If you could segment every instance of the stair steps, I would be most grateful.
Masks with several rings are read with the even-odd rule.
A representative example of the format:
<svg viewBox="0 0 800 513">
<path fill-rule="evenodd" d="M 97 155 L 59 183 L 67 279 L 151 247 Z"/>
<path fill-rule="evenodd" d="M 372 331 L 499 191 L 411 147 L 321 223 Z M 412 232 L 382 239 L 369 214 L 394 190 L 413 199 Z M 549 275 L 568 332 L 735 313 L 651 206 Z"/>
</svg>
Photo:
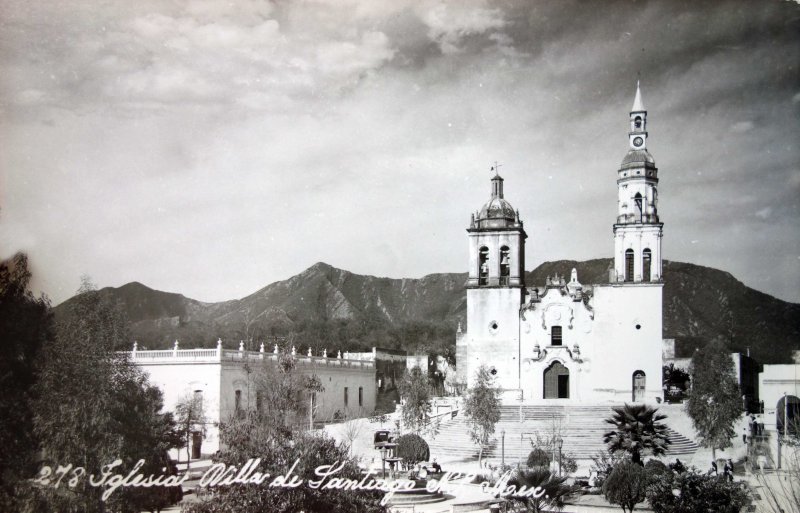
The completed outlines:
<svg viewBox="0 0 800 513">
<path fill-rule="evenodd" d="M 524 405 L 520 406 L 507 405 L 501 407 L 500 420 L 495 427 L 495 433 L 489 447 L 484 450 L 484 458 L 500 460 L 501 454 L 501 432 L 505 430 L 505 457 L 507 461 L 525 460 L 532 449 L 531 441 L 536 441 L 537 433 L 543 438 L 554 431 L 554 425 L 564 441 L 562 451 L 577 459 L 588 459 L 605 450 L 603 436 L 611 427 L 603 421 L 610 416 L 613 405 L 563 406 Z M 459 413 L 456 417 L 440 426 L 440 430 L 435 438 L 426 437 L 431 449 L 431 457 L 438 457 L 452 461 L 466 461 L 477 459 L 478 449 L 470 440 L 469 429 L 463 416 Z M 672 429 L 668 428 L 670 443 L 666 456 L 679 456 L 693 454 L 698 448 L 696 443 Z"/>
</svg>

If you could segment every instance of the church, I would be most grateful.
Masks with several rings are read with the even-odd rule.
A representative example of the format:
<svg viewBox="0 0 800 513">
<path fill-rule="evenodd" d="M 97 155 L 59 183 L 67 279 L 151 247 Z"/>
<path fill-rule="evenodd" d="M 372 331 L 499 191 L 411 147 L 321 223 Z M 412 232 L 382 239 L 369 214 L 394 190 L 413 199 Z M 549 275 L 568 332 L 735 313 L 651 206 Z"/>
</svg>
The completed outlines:
<svg viewBox="0 0 800 513">
<path fill-rule="evenodd" d="M 662 399 L 662 270 L 661 243 L 663 226 L 658 215 L 658 172 L 653 158 L 647 149 L 647 115 L 638 85 L 630 116 L 629 147 L 617 172 L 617 216 L 613 223 L 614 265 L 609 270 L 608 283 L 581 284 L 574 268 L 568 279 L 560 276 L 549 277 L 543 287 L 525 284 L 525 243 L 527 236 L 522 219 L 504 195 L 504 180 L 497 173 L 491 180 L 491 195 L 487 203 L 473 215 L 468 229 L 469 261 L 466 332 L 460 327 L 456 336 L 456 356 L 459 382 L 472 386 L 479 366 L 486 366 L 503 392 L 503 399 L 545 404 L 652 402 Z"/>
</svg>

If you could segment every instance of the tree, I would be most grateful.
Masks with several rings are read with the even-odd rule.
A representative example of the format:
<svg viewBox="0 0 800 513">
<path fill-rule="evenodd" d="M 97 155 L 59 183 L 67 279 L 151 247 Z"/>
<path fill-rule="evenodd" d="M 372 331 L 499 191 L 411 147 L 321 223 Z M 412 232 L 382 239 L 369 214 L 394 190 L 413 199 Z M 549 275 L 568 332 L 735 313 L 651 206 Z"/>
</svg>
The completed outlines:
<svg viewBox="0 0 800 513">
<path fill-rule="evenodd" d="M 190 467 L 191 455 L 190 450 L 192 435 L 199 432 L 201 436 L 205 436 L 205 428 L 207 420 L 204 408 L 202 396 L 194 394 L 191 395 L 186 395 L 178 401 L 175 407 L 175 413 L 177 429 L 180 434 L 181 441 L 180 445 L 186 447 L 187 461 L 187 472 Z"/>
<path fill-rule="evenodd" d="M 508 498 L 524 507 L 528 512 L 539 513 L 545 510 L 560 510 L 564 508 L 566 501 L 578 495 L 579 487 L 566 484 L 567 476 L 557 477 L 550 469 L 543 467 L 537 467 L 532 469 L 518 471 L 507 483 L 519 489 L 525 486 L 528 491 L 538 487 L 545 492 L 538 497 L 531 496 L 523 497 L 511 494 Z"/>
<path fill-rule="evenodd" d="M 500 419 L 500 391 L 494 387 L 494 378 L 485 366 L 481 366 L 477 369 L 475 384 L 468 392 L 464 406 L 464 411 L 472 441 L 479 446 L 478 464 L 480 465 L 484 448 L 489 444 L 490 437 L 494 433 L 496 424 Z"/>
<path fill-rule="evenodd" d="M 406 434 L 401 436 L 397 440 L 397 446 L 396 451 L 398 457 L 402 458 L 405 464 L 411 466 L 423 461 L 428 461 L 430 457 L 430 452 L 428 443 L 421 437 L 415 434 Z"/>
<path fill-rule="evenodd" d="M 604 482 L 602 486 L 603 494 L 610 503 L 620 505 L 624 512 L 632 512 L 636 504 L 643 502 L 646 497 L 647 475 L 644 467 L 629 460 L 625 460 L 615 466 L 612 472 Z"/>
<path fill-rule="evenodd" d="M 161 394 L 127 358 L 126 354 L 116 352 L 114 348 L 127 344 L 127 322 L 117 307 L 106 300 L 85 280 L 71 308 L 56 320 L 55 338 L 44 347 L 39 379 L 35 386 L 34 415 L 34 431 L 39 439 L 42 453 L 48 465 L 71 465 L 83 467 L 88 475 L 100 475 L 101 467 L 117 459 L 122 459 L 122 468 L 131 468 L 140 458 L 149 463 L 146 469 L 161 474 L 166 451 L 170 446 L 178 447 L 171 415 L 161 413 Z M 143 502 L 149 502 L 147 495 L 169 496 L 172 491 L 153 488 L 138 491 L 118 490 L 105 502 L 101 500 L 102 488 L 89 486 L 88 480 L 82 480 L 73 488 L 62 487 L 37 489 L 34 499 L 39 509 L 55 511 L 109 511 L 130 512 L 141 511 Z"/>
<path fill-rule="evenodd" d="M 690 366 L 690 371 L 692 384 L 686 409 L 699 436 L 701 445 L 712 449 L 712 456 L 716 460 L 716 449 L 724 449 L 731 446 L 731 440 L 735 437 L 734 424 L 742 413 L 742 403 L 732 360 L 726 347 L 720 340 L 716 340 L 695 351 Z"/>
<path fill-rule="evenodd" d="M 0 453 L 0 511 L 13 511 L 19 509 L 16 504 L 20 484 L 34 474 L 37 448 L 37 441 L 33 432 L 33 412 L 31 406 L 33 387 L 37 378 L 36 365 L 42 346 L 53 337 L 52 318 L 47 297 L 35 298 L 28 288 L 31 277 L 25 254 L 17 254 L 10 261 L 0 262 L 0 391 L 0 445 L 3 449 Z"/>
<path fill-rule="evenodd" d="M 750 495 L 742 483 L 728 481 L 721 477 L 702 474 L 693 469 L 682 473 L 668 472 L 660 474 L 650 482 L 647 488 L 647 500 L 655 513 L 689 513 L 704 512 L 727 513 L 738 513 L 751 502 Z"/>
<path fill-rule="evenodd" d="M 604 434 L 604 441 L 607 445 L 610 452 L 622 451 L 630 454 L 634 463 L 641 464 L 641 457 L 645 452 L 657 456 L 665 454 L 669 441 L 667 428 L 661 421 L 667 417 L 661 414 L 657 414 L 657 409 L 646 405 L 637 404 L 633 405 L 626 404 L 622 407 L 612 408 L 613 415 L 604 421 L 614 426 L 613 430 Z"/>
<path fill-rule="evenodd" d="M 549 467 L 551 459 L 550 453 L 547 452 L 542 449 L 537 447 L 530 452 L 526 462 L 526 464 L 529 468 L 536 467 Z"/>
<path fill-rule="evenodd" d="M 432 407 L 432 391 L 428 381 L 427 377 L 419 367 L 416 366 L 405 373 L 403 378 L 398 385 L 398 390 L 402 401 L 402 406 L 401 417 L 404 427 L 409 431 L 416 434 L 420 434 L 427 424 Z"/>
</svg>

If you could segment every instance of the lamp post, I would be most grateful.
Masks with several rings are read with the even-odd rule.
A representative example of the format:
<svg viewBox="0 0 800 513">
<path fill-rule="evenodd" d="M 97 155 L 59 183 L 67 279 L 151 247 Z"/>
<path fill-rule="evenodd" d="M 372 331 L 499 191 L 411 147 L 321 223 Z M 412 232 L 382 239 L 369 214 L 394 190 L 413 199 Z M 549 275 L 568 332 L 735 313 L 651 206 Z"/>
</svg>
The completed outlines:
<svg viewBox="0 0 800 513">
<path fill-rule="evenodd" d="M 559 458 L 558 463 L 559 461 L 559 474 L 558 472 L 559 477 L 561 477 L 562 467 L 562 452 L 563 440 L 560 436 L 557 441 Z"/>
<path fill-rule="evenodd" d="M 385 461 L 386 457 L 387 449 L 384 445 L 380 448 L 382 463 L 382 476 L 384 480 L 386 478 L 385 469 Z"/>
<path fill-rule="evenodd" d="M 504 467 L 505 467 L 504 458 L 504 449 L 505 431 L 503 428 L 501 431 L 501 472 Z"/>
</svg>

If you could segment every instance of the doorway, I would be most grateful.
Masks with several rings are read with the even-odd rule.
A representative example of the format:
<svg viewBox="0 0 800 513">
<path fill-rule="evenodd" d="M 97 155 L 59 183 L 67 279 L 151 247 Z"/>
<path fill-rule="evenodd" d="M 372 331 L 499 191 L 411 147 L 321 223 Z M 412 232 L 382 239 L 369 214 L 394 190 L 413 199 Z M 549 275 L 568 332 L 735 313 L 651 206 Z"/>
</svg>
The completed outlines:
<svg viewBox="0 0 800 513">
<path fill-rule="evenodd" d="M 544 385 L 544 399 L 565 399 L 569 398 L 569 371 L 564 365 L 557 361 L 555 361 L 545 370 L 543 375 Z"/>
</svg>

